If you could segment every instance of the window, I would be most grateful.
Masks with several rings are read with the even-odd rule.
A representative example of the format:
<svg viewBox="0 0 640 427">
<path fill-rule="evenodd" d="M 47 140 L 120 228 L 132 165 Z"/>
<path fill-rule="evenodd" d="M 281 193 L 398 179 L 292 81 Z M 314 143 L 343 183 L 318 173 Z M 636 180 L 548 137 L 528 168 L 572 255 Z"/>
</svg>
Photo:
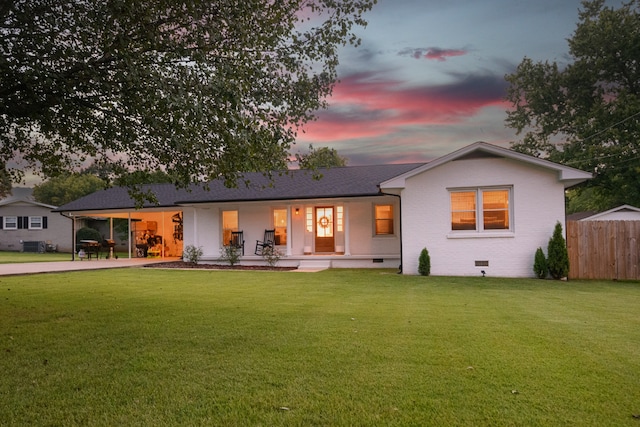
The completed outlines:
<svg viewBox="0 0 640 427">
<path fill-rule="evenodd" d="M 344 207 L 342 206 L 337 206 L 336 209 L 336 231 L 339 232 L 343 232 L 344 230 Z"/>
<path fill-rule="evenodd" d="M 471 231 L 511 230 L 510 211 L 510 189 L 502 188 L 480 188 L 473 190 L 458 190 L 450 192 L 451 206 L 451 230 L 456 231 L 464 230 Z"/>
<path fill-rule="evenodd" d="M 43 228 L 43 224 L 42 217 L 38 216 L 31 216 L 33 217 L 29 217 L 29 219 L 28 228 L 33 230 L 37 229 L 41 229 Z"/>
<path fill-rule="evenodd" d="M 394 222 L 393 205 L 375 205 L 375 235 L 394 235 Z"/>
<path fill-rule="evenodd" d="M 238 231 L 238 211 L 234 210 L 234 211 L 222 211 L 223 244 L 226 245 L 231 241 L 231 233 L 234 231 Z"/>
<path fill-rule="evenodd" d="M 14 230 L 18 229 L 18 217 L 16 216 L 6 216 L 5 218 L 4 216 L 4 221 L 3 228 L 6 230 Z"/>
<path fill-rule="evenodd" d="M 275 245 L 286 245 L 287 241 L 287 209 L 273 209 L 273 221 L 275 232 Z"/>
</svg>

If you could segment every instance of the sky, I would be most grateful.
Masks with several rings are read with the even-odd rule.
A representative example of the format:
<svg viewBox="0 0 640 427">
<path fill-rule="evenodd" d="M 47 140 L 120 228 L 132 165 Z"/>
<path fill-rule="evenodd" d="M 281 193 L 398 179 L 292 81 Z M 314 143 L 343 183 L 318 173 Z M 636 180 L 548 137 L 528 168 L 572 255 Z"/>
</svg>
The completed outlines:
<svg viewBox="0 0 640 427">
<path fill-rule="evenodd" d="M 504 99 L 508 85 L 503 76 L 514 72 L 518 64 L 526 57 L 539 61 L 554 61 L 561 65 L 570 62 L 568 40 L 576 29 L 581 0 L 380 0 L 366 16 L 368 27 L 355 29 L 362 41 L 361 46 L 342 48 L 338 72 L 340 81 L 329 99 L 330 108 L 318 112 L 318 120 L 308 125 L 304 133 L 300 133 L 293 151 L 306 151 L 310 143 L 316 149 L 329 146 L 348 159 L 348 166 L 429 161 L 477 141 L 482 141 L 505 147 L 518 138 L 514 130 L 505 126 L 506 111 L 511 107 Z M 608 5 L 618 6 L 620 1 L 607 1 Z"/>
</svg>

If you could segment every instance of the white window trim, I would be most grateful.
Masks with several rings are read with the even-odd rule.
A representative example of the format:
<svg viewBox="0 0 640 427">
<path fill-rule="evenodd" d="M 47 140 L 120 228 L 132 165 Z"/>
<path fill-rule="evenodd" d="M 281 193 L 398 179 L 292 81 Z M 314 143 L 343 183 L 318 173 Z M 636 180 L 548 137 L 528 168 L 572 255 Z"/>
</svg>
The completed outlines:
<svg viewBox="0 0 640 427">
<path fill-rule="evenodd" d="M 7 216 L 3 217 L 3 229 L 6 230 L 17 230 L 18 228 L 18 217 L 16 216 Z M 9 225 L 8 227 L 9 219 L 13 219 L 12 223 L 13 221 L 14 226 L 10 227 Z"/>
<path fill-rule="evenodd" d="M 41 216 L 29 216 L 28 219 L 28 229 L 31 230 L 42 230 L 43 228 L 43 217 Z M 37 227 L 32 225 L 32 220 L 36 218 L 39 218 L 40 220 L 39 226 Z"/>
<path fill-rule="evenodd" d="M 475 192 L 476 196 L 476 230 L 449 230 L 448 239 L 473 238 L 511 238 L 515 237 L 514 226 L 513 203 L 513 186 L 481 186 L 479 187 L 448 188 L 449 198 L 449 227 L 451 227 L 451 219 L 452 215 L 450 198 L 452 193 L 457 192 Z M 485 191 L 495 191 L 498 190 L 507 190 L 509 194 L 509 229 L 501 230 L 484 230 L 484 220 L 482 204 L 481 193 Z"/>
<path fill-rule="evenodd" d="M 396 232 L 396 207 L 393 203 L 389 202 L 390 203 L 373 203 L 372 210 L 373 222 L 372 226 L 373 226 L 372 234 L 374 238 L 379 239 L 384 239 L 395 238 L 397 233 Z M 376 215 L 376 206 L 391 206 L 392 211 L 393 215 L 391 219 L 393 226 L 392 233 L 384 234 L 380 234 L 376 233 L 377 218 Z"/>
</svg>

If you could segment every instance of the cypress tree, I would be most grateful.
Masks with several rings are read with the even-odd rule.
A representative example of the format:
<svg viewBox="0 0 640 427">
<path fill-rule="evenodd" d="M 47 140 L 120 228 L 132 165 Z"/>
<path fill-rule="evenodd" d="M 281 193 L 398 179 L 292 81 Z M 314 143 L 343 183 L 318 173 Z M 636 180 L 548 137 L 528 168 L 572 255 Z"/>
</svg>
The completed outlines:
<svg viewBox="0 0 640 427">
<path fill-rule="evenodd" d="M 541 247 L 540 247 L 535 251 L 534 265 L 533 267 L 536 277 L 543 279 L 547 277 L 548 271 L 547 261 L 545 256 Z"/>
<path fill-rule="evenodd" d="M 549 241 L 547 253 L 547 262 L 549 273 L 556 280 L 567 277 L 569 270 L 569 260 L 568 253 L 560 222 L 557 222 L 552 236 Z"/>
<path fill-rule="evenodd" d="M 419 262 L 418 271 L 420 275 L 426 276 L 430 275 L 430 257 L 427 249 L 425 247 L 421 252 L 419 258 Z"/>
</svg>

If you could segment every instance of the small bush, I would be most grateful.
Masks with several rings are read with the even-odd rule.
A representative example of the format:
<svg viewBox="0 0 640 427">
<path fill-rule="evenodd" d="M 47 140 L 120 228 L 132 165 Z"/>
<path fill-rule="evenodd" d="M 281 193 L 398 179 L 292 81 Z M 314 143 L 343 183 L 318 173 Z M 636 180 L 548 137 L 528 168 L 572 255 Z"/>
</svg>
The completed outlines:
<svg viewBox="0 0 640 427">
<path fill-rule="evenodd" d="M 552 236 L 549 242 L 547 252 L 547 262 L 549 274 L 556 280 L 567 277 L 569 270 L 569 262 L 568 253 L 560 222 L 557 222 Z"/>
<path fill-rule="evenodd" d="M 238 263 L 240 259 L 241 253 L 239 248 L 232 246 L 223 246 L 221 249 L 221 255 L 220 259 L 225 262 L 227 262 L 232 266 Z"/>
<path fill-rule="evenodd" d="M 419 261 L 418 270 L 419 274 L 423 276 L 429 276 L 430 274 L 430 256 L 427 249 L 425 247 L 421 252 L 419 257 Z"/>
<path fill-rule="evenodd" d="M 548 271 L 547 261 L 542 249 L 539 247 L 535 253 L 533 270 L 537 278 L 543 279 L 547 277 Z"/>
<path fill-rule="evenodd" d="M 263 248 L 262 257 L 267 263 L 270 267 L 274 267 L 279 261 L 282 258 L 283 254 L 279 249 L 271 246 Z"/>
<path fill-rule="evenodd" d="M 192 245 L 189 245 L 184 248 L 183 255 L 183 261 L 189 262 L 193 264 L 197 264 L 202 256 L 203 255 L 203 251 L 201 247 L 196 247 Z"/>
<path fill-rule="evenodd" d="M 102 237 L 100 233 L 95 229 L 88 227 L 84 227 L 77 230 L 76 235 L 76 243 L 80 243 L 81 240 L 94 240 L 100 243 L 102 242 Z"/>
</svg>

